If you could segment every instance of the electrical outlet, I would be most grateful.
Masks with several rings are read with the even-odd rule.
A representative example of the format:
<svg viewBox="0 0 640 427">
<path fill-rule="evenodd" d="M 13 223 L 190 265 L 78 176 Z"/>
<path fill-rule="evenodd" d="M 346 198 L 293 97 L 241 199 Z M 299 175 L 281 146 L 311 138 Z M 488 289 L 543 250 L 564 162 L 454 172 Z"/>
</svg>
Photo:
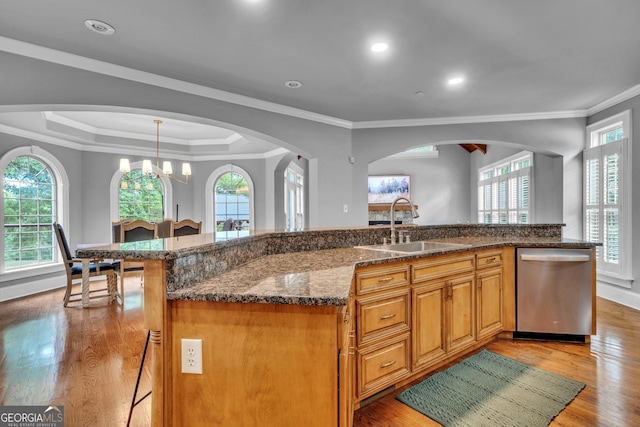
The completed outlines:
<svg viewBox="0 0 640 427">
<path fill-rule="evenodd" d="M 182 373 L 197 374 L 202 374 L 202 339 L 181 339 L 182 357 Z"/>
<path fill-rule="evenodd" d="M 344 213 L 348 213 L 348 205 L 345 204 L 343 207 L 343 209 Z"/>
</svg>

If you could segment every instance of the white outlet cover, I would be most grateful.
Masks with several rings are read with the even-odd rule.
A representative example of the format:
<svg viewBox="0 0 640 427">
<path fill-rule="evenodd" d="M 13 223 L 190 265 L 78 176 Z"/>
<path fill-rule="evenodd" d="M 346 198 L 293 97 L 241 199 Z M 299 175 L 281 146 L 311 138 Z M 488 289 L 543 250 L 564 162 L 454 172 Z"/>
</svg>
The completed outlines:
<svg viewBox="0 0 640 427">
<path fill-rule="evenodd" d="M 202 339 L 181 339 L 181 351 L 182 373 L 195 374 L 202 374 Z"/>
</svg>

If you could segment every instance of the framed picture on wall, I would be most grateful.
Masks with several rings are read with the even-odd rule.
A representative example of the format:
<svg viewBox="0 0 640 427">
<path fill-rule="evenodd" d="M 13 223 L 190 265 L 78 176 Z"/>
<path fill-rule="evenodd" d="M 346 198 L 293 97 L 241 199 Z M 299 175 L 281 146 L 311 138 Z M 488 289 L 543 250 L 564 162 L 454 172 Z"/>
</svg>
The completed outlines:
<svg viewBox="0 0 640 427">
<path fill-rule="evenodd" d="M 368 176 L 368 204 L 391 204 L 395 198 L 401 196 L 410 197 L 410 175 L 382 175 L 378 176 Z M 398 203 L 406 203 L 405 201 L 401 201 Z"/>
</svg>

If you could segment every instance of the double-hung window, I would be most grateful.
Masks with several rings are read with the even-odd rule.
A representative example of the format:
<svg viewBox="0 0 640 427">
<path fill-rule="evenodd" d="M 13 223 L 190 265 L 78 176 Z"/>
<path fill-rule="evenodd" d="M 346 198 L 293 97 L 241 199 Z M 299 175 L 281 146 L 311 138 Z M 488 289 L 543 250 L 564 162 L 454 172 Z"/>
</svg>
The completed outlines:
<svg viewBox="0 0 640 427">
<path fill-rule="evenodd" d="M 597 255 L 596 264 L 600 279 L 624 286 L 629 286 L 631 251 L 631 220 L 630 215 L 631 175 L 630 111 L 626 111 L 610 118 L 591 125 L 587 127 L 587 142 L 583 157 L 584 167 L 584 240 L 603 243 L 596 250 Z"/>
<path fill-rule="evenodd" d="M 516 155 L 480 169 L 478 181 L 478 223 L 508 224 L 527 223 L 532 222 L 532 184 L 533 154 L 529 152 L 523 152 Z"/>
<path fill-rule="evenodd" d="M 59 270 L 53 222 L 65 223 L 64 218 L 68 208 L 68 195 L 69 181 L 62 165 L 54 156 L 37 146 L 23 146 L 9 151 L 0 157 L 0 169 L 3 174 L 3 192 L 0 207 L 0 226 L 4 230 L 0 235 L 0 245 L 3 249 L 3 255 L 0 259 L 0 281 L 19 279 Z"/>
</svg>

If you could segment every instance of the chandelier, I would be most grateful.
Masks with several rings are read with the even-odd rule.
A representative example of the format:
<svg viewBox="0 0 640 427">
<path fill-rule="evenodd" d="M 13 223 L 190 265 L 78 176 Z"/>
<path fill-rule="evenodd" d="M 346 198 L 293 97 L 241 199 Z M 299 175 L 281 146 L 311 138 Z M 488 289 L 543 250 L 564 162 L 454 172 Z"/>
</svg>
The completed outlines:
<svg viewBox="0 0 640 427">
<path fill-rule="evenodd" d="M 182 173 L 185 177 L 184 181 L 172 176 L 173 171 L 171 161 L 164 160 L 162 166 L 162 172 L 160 172 L 159 149 L 159 127 L 163 120 L 153 120 L 156 124 L 156 146 L 155 173 L 153 168 L 152 161 L 147 159 L 143 160 L 142 169 L 142 175 L 138 177 L 127 179 L 127 173 L 132 172 L 128 158 L 120 158 L 120 165 L 119 169 L 124 175 L 120 188 L 127 189 L 129 182 L 134 182 L 135 189 L 140 189 L 140 183 L 136 182 L 144 177 L 168 178 L 183 184 L 188 184 L 188 179 L 191 174 L 191 170 L 190 163 L 186 162 L 182 164 Z M 148 183 L 146 188 L 151 189 L 153 188 L 153 183 Z"/>
</svg>

